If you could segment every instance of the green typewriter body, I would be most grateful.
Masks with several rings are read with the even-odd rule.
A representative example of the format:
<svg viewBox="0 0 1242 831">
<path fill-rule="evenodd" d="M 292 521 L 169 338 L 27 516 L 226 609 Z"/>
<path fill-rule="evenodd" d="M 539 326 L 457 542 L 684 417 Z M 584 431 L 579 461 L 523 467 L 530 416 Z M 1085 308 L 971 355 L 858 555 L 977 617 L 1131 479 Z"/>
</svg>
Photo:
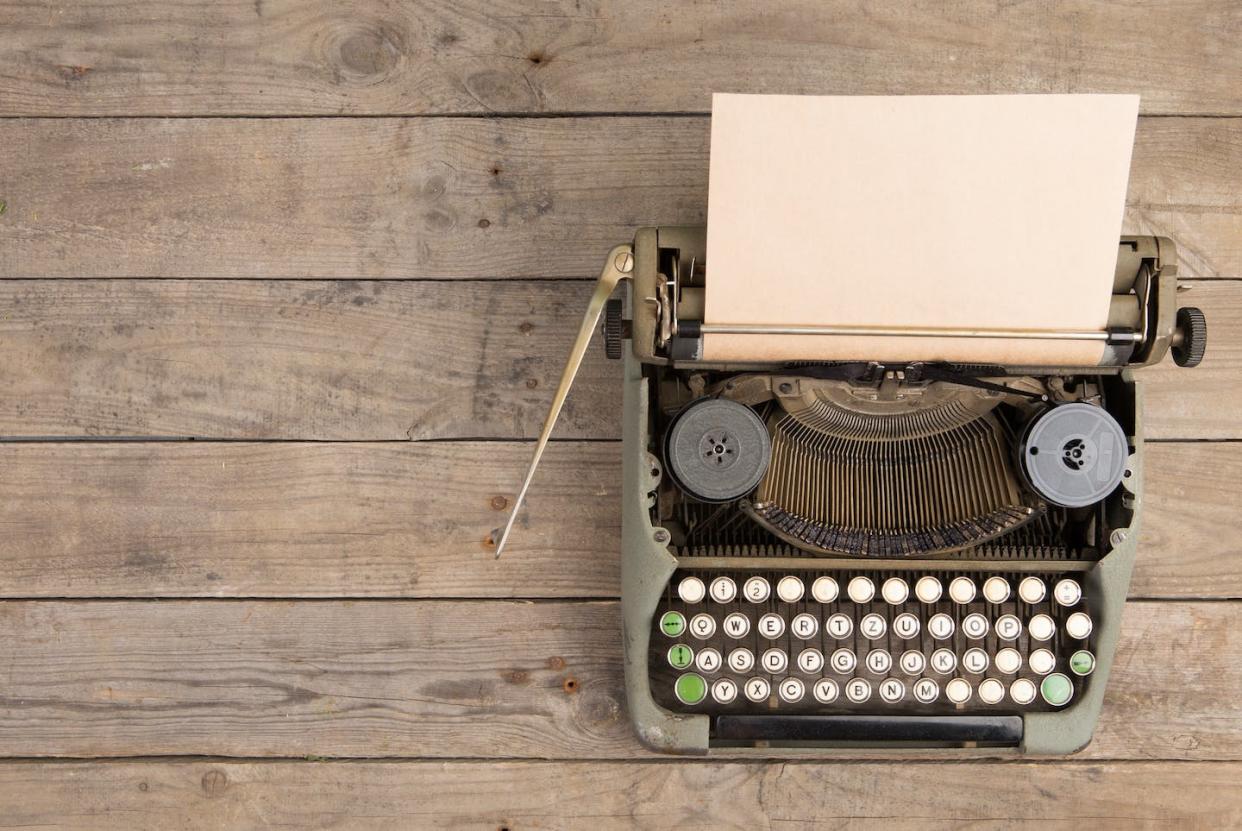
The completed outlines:
<svg viewBox="0 0 1242 831">
<path fill-rule="evenodd" d="M 702 360 L 704 288 L 708 280 L 703 227 L 645 228 L 609 255 L 535 456 L 539 455 L 601 312 L 607 352 L 623 362 L 622 596 L 626 697 L 637 735 L 652 750 L 675 753 L 803 751 L 824 754 L 840 748 L 942 749 L 955 753 L 1069 753 L 1089 742 L 1102 703 L 1136 551 L 1143 493 L 1141 390 L 1134 371 L 1171 353 L 1180 365 L 1193 366 L 1202 358 L 1207 328 L 1198 309 L 1179 308 L 1172 242 L 1158 237 L 1122 238 L 1101 364 L 1089 367 L 1015 367 L 871 361 L 712 363 Z"/>
</svg>

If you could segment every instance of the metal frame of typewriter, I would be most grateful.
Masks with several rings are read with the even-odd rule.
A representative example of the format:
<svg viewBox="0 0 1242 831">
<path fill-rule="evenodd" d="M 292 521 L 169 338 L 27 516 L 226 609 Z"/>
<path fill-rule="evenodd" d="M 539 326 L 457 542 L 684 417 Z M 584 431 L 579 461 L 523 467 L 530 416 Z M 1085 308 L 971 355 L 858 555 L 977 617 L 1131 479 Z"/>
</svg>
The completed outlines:
<svg viewBox="0 0 1242 831">
<path fill-rule="evenodd" d="M 649 425 L 653 394 L 648 376 L 654 366 L 678 368 L 684 357 L 687 369 L 772 370 L 772 365 L 707 365 L 697 360 L 694 340 L 703 330 L 685 317 L 698 311 L 693 304 L 676 309 L 679 273 L 693 280 L 706 252 L 704 227 L 664 227 L 638 230 L 633 246 L 618 246 L 608 255 L 600 288 L 628 278 L 632 284 L 624 315 L 609 315 L 611 357 L 621 350 L 624 361 L 622 536 L 622 591 L 626 692 L 631 717 L 642 742 L 656 751 L 703 754 L 711 748 L 710 715 L 676 714 L 659 706 L 652 697 L 648 661 L 654 614 L 679 561 L 670 551 L 670 533 L 652 522 L 652 506 L 664 472 L 662 458 L 650 451 Z M 1186 335 L 1177 327 L 1175 248 L 1169 240 L 1153 237 L 1122 238 L 1114 290 L 1132 296 L 1140 319 L 1124 321 L 1109 337 L 1103 365 L 1096 367 L 1010 367 L 1012 374 L 1040 375 L 1077 374 L 1113 375 L 1125 401 L 1119 405 L 1129 413 L 1128 437 L 1131 448 L 1122 499 L 1130 514 L 1128 526 L 1112 530 L 1109 549 L 1097 560 L 1076 563 L 1052 562 L 1045 568 L 1080 569 L 1085 590 L 1095 597 L 1098 637 L 1094 638 L 1097 666 L 1087 692 L 1062 711 L 1024 713 L 1021 745 L 1010 748 L 972 748 L 968 742 L 952 751 L 960 754 L 1011 752 L 1058 754 L 1073 752 L 1089 742 L 1099 713 L 1114 652 L 1135 554 L 1142 509 L 1143 452 L 1140 389 L 1130 370 L 1160 361 L 1171 347 L 1180 346 Z M 796 568 L 911 568 L 911 559 L 798 558 Z M 783 752 L 824 752 L 833 745 L 772 742 L 759 742 L 753 752 L 784 746 Z M 728 557 L 713 564 L 734 569 L 773 568 L 769 558 Z M 964 570 L 995 569 L 994 561 L 954 560 L 951 567 Z M 944 567 L 943 559 L 916 560 L 925 567 Z M 1021 561 L 1021 568 L 1038 573 L 1040 561 Z M 692 336 L 679 340 L 679 330 Z M 875 745 L 890 750 L 888 742 Z"/>
</svg>

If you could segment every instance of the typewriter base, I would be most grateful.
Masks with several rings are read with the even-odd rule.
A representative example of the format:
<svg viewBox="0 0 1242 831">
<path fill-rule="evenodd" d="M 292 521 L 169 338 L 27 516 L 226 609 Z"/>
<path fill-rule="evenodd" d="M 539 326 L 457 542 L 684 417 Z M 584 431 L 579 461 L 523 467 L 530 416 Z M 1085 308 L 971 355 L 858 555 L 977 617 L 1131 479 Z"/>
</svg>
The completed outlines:
<svg viewBox="0 0 1242 831">
<path fill-rule="evenodd" d="M 942 716 L 933 728 L 878 711 L 864 714 L 876 722 L 850 721 L 848 729 L 833 730 L 819 725 L 778 725 L 779 716 L 772 721 L 774 736 L 765 738 L 761 721 L 747 721 L 744 732 L 725 724 L 728 738 L 713 738 L 712 715 L 674 713 L 656 704 L 650 685 L 649 652 L 655 614 L 679 561 L 670 551 L 668 532 L 651 523 L 651 499 L 663 472 L 661 460 L 648 452 L 649 390 L 642 363 L 635 359 L 628 343 L 624 353 L 622 573 L 626 692 L 632 721 L 642 743 L 654 751 L 696 755 L 727 748 L 729 753 L 828 753 L 853 748 L 927 752 L 927 748 L 956 755 L 1067 754 L 1088 744 L 1100 711 L 1135 556 L 1141 510 L 1142 457 L 1140 392 L 1128 369 L 1121 374 L 1126 389 L 1134 392 L 1134 449 L 1124 486 L 1132 498 L 1132 520 L 1124 533 L 1098 561 L 1079 563 L 1084 591 L 1095 599 L 1093 645 L 1097 662 L 1090 685 L 1067 706 L 1054 712 L 1024 712 L 1019 731 L 1010 721 L 1001 732 L 989 723 L 982 732 L 970 732 L 968 721 L 979 716 Z M 834 560 L 834 568 L 852 565 L 860 569 L 909 568 L 909 561 Z M 774 570 L 773 558 L 729 557 L 728 568 Z M 1005 571 L 1029 570 L 1037 574 L 1046 562 L 1006 562 Z M 953 560 L 953 569 L 993 569 L 988 561 Z M 798 568 L 815 567 L 815 561 L 799 560 Z M 1050 564 L 1060 571 L 1067 562 Z"/>
</svg>

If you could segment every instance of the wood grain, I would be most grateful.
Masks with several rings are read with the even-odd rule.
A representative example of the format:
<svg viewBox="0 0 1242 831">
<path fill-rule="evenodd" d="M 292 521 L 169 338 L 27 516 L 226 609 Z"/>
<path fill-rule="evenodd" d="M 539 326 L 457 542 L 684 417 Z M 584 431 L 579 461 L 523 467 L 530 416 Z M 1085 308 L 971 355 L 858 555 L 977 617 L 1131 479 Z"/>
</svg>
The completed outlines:
<svg viewBox="0 0 1242 831">
<path fill-rule="evenodd" d="M 615 602 L 309 601 L 93 601 L 11 601 L 0 603 L 0 757 L 187 755 L 476 758 L 650 758 L 632 735 L 623 699 L 619 605 Z M 1096 737 L 1084 757 L 1121 759 L 1242 760 L 1242 714 L 1236 705 L 1242 659 L 1242 604 L 1201 602 L 1128 602 L 1121 641 Z"/>
<path fill-rule="evenodd" d="M 549 598 L 619 596 L 620 444 L 557 442 L 550 448 L 504 558 L 496 561 L 486 540 L 504 520 L 529 451 L 526 443 L 207 444 L 0 444 L 0 597 L 286 597 Z M 1131 597 L 1225 598 L 1242 596 L 1242 546 L 1229 530 L 1242 508 L 1235 478 L 1242 467 L 1242 444 L 1164 443 L 1149 446 L 1145 516 Z"/>
<path fill-rule="evenodd" d="M 705 117 L 541 119 L 0 119 L 0 144 L 9 154 L 0 194 L 8 209 L 0 216 L 0 277 L 160 277 L 418 278 L 595 277 L 605 252 L 643 225 L 705 222 L 709 122 Z M 1181 244 L 1183 276 L 1242 278 L 1242 119 L 1141 118 L 1133 160 L 1125 230 L 1172 235 Z"/>
<path fill-rule="evenodd" d="M 1236 785 L 1242 766 L 1234 762 L 1166 763 L 1151 762 L 926 764 L 908 762 L 833 764 L 795 763 L 775 765 L 693 761 L 642 764 L 609 762 L 300 762 L 148 761 L 0 764 L 0 812 L 4 826 L 126 831 L 136 828 L 175 828 L 192 831 L 261 827 L 395 831 L 412 828 L 611 829 L 751 829 L 762 828 L 907 829 L 1080 827 L 1088 815 L 1092 827 L 1123 830 L 1155 828 L 1218 829 L 1242 824 L 1242 792 Z"/>
<path fill-rule="evenodd" d="M 592 286 L 576 281 L 357 282 L 284 281 L 0 281 L 0 435 L 11 437 L 97 437 L 140 436 L 242 439 L 386 440 L 535 437 L 540 427 Z M 1242 281 L 1197 281 L 1182 301 L 1204 307 L 1211 331 L 1207 356 L 1201 367 L 1184 371 L 1169 361 L 1139 374 L 1146 379 L 1146 436 L 1161 439 L 1242 439 L 1242 392 L 1235 381 L 1242 366 Z M 620 365 L 604 360 L 599 343 L 590 348 L 558 427 L 558 438 L 618 438 Z"/>
<path fill-rule="evenodd" d="M 204 8 L 191 0 L 84 2 L 53 8 L 31 0 L 8 3 L 0 53 L 0 113 L 54 115 L 706 111 L 711 91 L 851 94 L 1142 91 L 1146 112 L 1236 114 L 1242 110 L 1242 59 L 1235 47 L 1242 25 L 1237 5 L 1197 0 L 1108 5 L 1080 0 L 1050 4 L 965 2 L 946 10 L 935 4 L 885 3 L 745 2 L 718 8 L 640 0 L 555 0 L 534 5 L 517 2 L 406 3 L 273 0 L 229 0 Z"/>
</svg>

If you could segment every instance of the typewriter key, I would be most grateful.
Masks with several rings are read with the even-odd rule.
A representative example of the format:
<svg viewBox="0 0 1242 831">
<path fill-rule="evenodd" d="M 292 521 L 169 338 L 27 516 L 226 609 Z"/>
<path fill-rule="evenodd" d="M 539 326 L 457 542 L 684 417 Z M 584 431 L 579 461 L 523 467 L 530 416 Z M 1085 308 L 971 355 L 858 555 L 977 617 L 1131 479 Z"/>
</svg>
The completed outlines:
<svg viewBox="0 0 1242 831">
<path fill-rule="evenodd" d="M 715 701 L 720 704 L 730 704 L 736 699 L 737 693 L 737 686 L 732 680 L 723 678 L 714 682 L 712 686 L 712 696 Z"/>
<path fill-rule="evenodd" d="M 945 675 L 949 674 L 955 670 L 957 665 L 957 657 L 955 653 L 948 649 L 941 648 L 934 651 L 931 656 L 930 663 L 933 669 L 940 674 Z"/>
<path fill-rule="evenodd" d="M 1073 684 L 1065 674 L 1055 673 L 1044 678 L 1040 686 L 1040 694 L 1049 705 L 1056 706 L 1062 706 L 1068 703 L 1073 695 Z"/>
<path fill-rule="evenodd" d="M 683 602 L 690 604 L 696 604 L 702 601 L 705 595 L 705 587 L 702 581 L 696 577 L 686 577 L 680 581 L 678 588 L 678 595 Z"/>
<path fill-rule="evenodd" d="M 914 637 L 919 633 L 920 627 L 920 623 L 918 617 L 913 614 L 908 613 L 904 613 L 897 616 L 893 622 L 893 630 L 896 635 L 903 639 L 909 639 Z"/>
<path fill-rule="evenodd" d="M 671 611 L 666 613 L 662 616 L 660 627 L 662 632 L 669 637 L 678 637 L 685 631 L 686 623 L 685 617 L 679 612 Z"/>
<path fill-rule="evenodd" d="M 818 630 L 818 621 L 816 617 L 807 613 L 801 613 L 794 617 L 791 623 L 790 628 L 791 632 L 798 638 L 802 640 L 808 640 L 816 634 Z"/>
<path fill-rule="evenodd" d="M 853 623 L 850 617 L 842 613 L 836 613 L 829 617 L 825 624 L 826 632 L 835 639 L 839 640 L 844 639 L 850 636 L 853 630 Z"/>
<path fill-rule="evenodd" d="M 870 640 L 875 640 L 884 636 L 887 629 L 887 624 L 884 618 L 878 614 L 872 613 L 864 616 L 860 621 L 859 626 L 859 630 L 864 636 Z"/>
<path fill-rule="evenodd" d="M 900 665 L 902 669 L 907 675 L 914 676 L 920 675 L 924 670 L 926 663 L 926 659 L 922 652 L 915 650 L 910 650 L 903 653 L 900 659 Z"/>
<path fill-rule="evenodd" d="M 767 469 L 771 455 L 771 441 L 766 425 L 750 407 L 727 399 L 706 398 L 694 402 L 681 411 L 668 431 L 665 449 L 666 466 L 682 489 L 700 500 L 708 502 L 728 502 L 747 495 L 758 485 Z"/>
<path fill-rule="evenodd" d="M 915 594 L 921 602 L 929 604 L 937 602 L 942 597 L 942 587 L 941 583 L 937 578 L 929 576 L 924 576 L 918 580 L 915 586 Z"/>
<path fill-rule="evenodd" d="M 886 602 L 892 605 L 899 605 L 905 602 L 909 594 L 909 587 L 905 580 L 898 578 L 889 578 L 883 584 L 881 594 Z"/>
<path fill-rule="evenodd" d="M 785 625 L 783 618 L 776 614 L 770 613 L 764 615 L 759 619 L 758 626 L 759 633 L 769 640 L 774 640 L 780 637 L 784 633 Z"/>
<path fill-rule="evenodd" d="M 696 657 L 695 664 L 698 669 L 705 673 L 712 674 L 719 670 L 721 665 L 721 657 L 719 651 L 713 648 L 707 648 L 700 651 Z"/>
<path fill-rule="evenodd" d="M 820 603 L 829 603 L 835 601 L 839 594 L 839 588 L 836 580 L 831 577 L 825 576 L 821 576 L 814 581 L 811 591 L 813 598 Z"/>
<path fill-rule="evenodd" d="M 854 703 L 863 703 L 870 699 L 872 689 L 870 683 L 864 679 L 856 678 L 846 682 L 846 694 L 848 699 Z"/>
<path fill-rule="evenodd" d="M 833 652 L 830 661 L 831 666 L 836 672 L 844 674 L 852 672 L 856 666 L 857 660 L 854 652 L 848 649 L 842 648 Z"/>
<path fill-rule="evenodd" d="M 997 670 L 1004 674 L 1014 674 L 1020 670 L 1022 663 L 1022 658 L 1020 653 L 1016 649 L 1010 648 L 1003 648 L 997 652 L 994 662 Z"/>
<path fill-rule="evenodd" d="M 882 681 L 879 686 L 880 697 L 887 703 L 898 703 L 905 697 L 905 686 L 899 679 L 889 678 Z"/>
<path fill-rule="evenodd" d="M 928 631 L 936 640 L 943 640 L 951 637 L 955 629 L 955 625 L 952 617 L 944 613 L 939 613 L 932 616 L 928 622 Z"/>
<path fill-rule="evenodd" d="M 691 648 L 682 644 L 672 646 L 667 654 L 670 665 L 677 669 L 684 669 L 689 667 L 693 661 L 694 654 Z"/>
<path fill-rule="evenodd" d="M 925 704 L 932 703 L 938 698 L 939 692 L 938 684 L 933 680 L 928 678 L 924 678 L 917 681 L 914 685 L 913 690 L 915 698 L 920 702 Z"/>
<path fill-rule="evenodd" d="M 866 665 L 869 671 L 877 675 L 884 675 L 891 669 L 892 663 L 891 655 L 888 651 L 881 649 L 876 649 L 869 652 L 866 658 Z"/>
<path fill-rule="evenodd" d="M 694 616 L 690 621 L 689 627 L 692 634 L 696 637 L 702 640 L 706 640 L 712 637 L 716 630 L 716 624 L 714 619 L 711 615 L 701 613 Z"/>
<path fill-rule="evenodd" d="M 760 603 L 766 601 L 770 595 L 770 586 L 767 580 L 762 577 L 755 576 L 746 580 L 743 587 L 743 594 L 747 600 L 756 603 Z"/>
<path fill-rule="evenodd" d="M 1002 603 L 1009 598 L 1010 592 L 1010 587 L 1008 581 L 1001 577 L 994 576 L 988 578 L 983 585 L 983 595 L 988 602 L 997 604 Z"/>
<path fill-rule="evenodd" d="M 789 603 L 795 603 L 801 600 L 804 594 L 804 586 L 802 582 L 798 577 L 790 575 L 783 577 L 778 581 L 776 591 L 779 598 L 783 601 Z"/>
<path fill-rule="evenodd" d="M 1033 651 L 1028 658 L 1028 663 L 1032 671 L 1039 675 L 1045 675 L 1051 672 L 1055 666 L 1056 660 L 1054 655 L 1050 650 L 1041 648 Z"/>
<path fill-rule="evenodd" d="M 1095 667 L 1095 660 L 1094 656 L 1090 651 L 1084 650 L 1078 650 L 1070 657 L 1069 664 L 1070 668 L 1076 675 L 1083 676 L 1091 674 Z"/>
<path fill-rule="evenodd" d="M 728 663 L 731 670 L 736 673 L 743 674 L 750 671 L 754 665 L 754 655 L 749 649 L 743 648 L 731 650 L 728 656 Z"/>
<path fill-rule="evenodd" d="M 968 577 L 960 576 L 951 581 L 949 588 L 949 593 L 950 597 L 955 603 L 964 605 L 973 601 L 976 595 L 976 588 L 974 582 Z"/>
<path fill-rule="evenodd" d="M 977 613 L 973 613 L 966 616 L 962 622 L 962 631 L 969 638 L 973 640 L 979 640 L 987 635 L 989 628 L 989 623 L 987 619 L 984 615 Z"/>
<path fill-rule="evenodd" d="M 745 693 L 747 697 L 751 702 L 758 703 L 766 702 L 769 698 L 770 694 L 770 687 L 769 683 L 766 679 L 759 677 L 755 677 L 748 680 L 745 687 Z"/>
<path fill-rule="evenodd" d="M 735 582 L 730 578 L 721 576 L 714 579 L 710 584 L 709 591 L 712 599 L 719 603 L 728 603 L 734 600 L 737 590 Z"/>
<path fill-rule="evenodd" d="M 984 650 L 977 648 L 971 648 L 964 653 L 962 659 L 962 666 L 969 672 L 975 674 L 981 674 L 988 668 L 989 662 L 989 658 L 987 654 Z"/>
<path fill-rule="evenodd" d="M 820 679 L 813 684 L 813 694 L 816 700 L 823 704 L 831 704 L 836 700 L 839 694 L 838 686 L 835 681 L 828 679 Z"/>
<path fill-rule="evenodd" d="M 997 636 L 1001 639 L 1007 641 L 1012 641 L 1016 639 L 1020 636 L 1022 629 L 1021 621 L 1015 615 L 1003 615 L 996 620 L 995 629 Z"/>
<path fill-rule="evenodd" d="M 1043 581 L 1039 578 L 1031 576 L 1023 579 L 1019 585 L 1018 593 L 1020 597 L 1025 603 L 1033 605 L 1042 602 L 1046 595 L 1046 587 Z"/>
<path fill-rule="evenodd" d="M 687 674 L 679 677 L 675 684 L 675 694 L 682 703 L 689 705 L 695 705 L 703 701 L 707 692 L 707 684 L 701 676 L 694 674 Z"/>
<path fill-rule="evenodd" d="M 947 683 L 945 690 L 946 697 L 954 704 L 963 704 L 969 701 L 972 695 L 972 688 L 969 682 L 962 678 L 954 678 Z"/>
<path fill-rule="evenodd" d="M 1035 684 L 1029 679 L 1021 678 L 1014 681 L 1010 686 L 1010 696 L 1014 702 L 1020 705 L 1027 705 L 1032 703 L 1035 699 L 1037 692 Z"/>
<path fill-rule="evenodd" d="M 1071 638 L 1081 640 L 1087 638 L 1091 633 L 1093 626 L 1092 620 L 1086 613 L 1079 612 L 1070 615 L 1065 624 L 1066 633 Z"/>
<path fill-rule="evenodd" d="M 1003 700 L 1005 692 L 1005 687 L 999 680 L 992 678 L 988 678 L 981 682 L 978 689 L 980 700 L 987 704 L 996 704 Z"/>
<path fill-rule="evenodd" d="M 788 657 L 784 651 L 773 648 L 765 651 L 762 656 L 761 662 L 763 669 L 770 673 L 776 674 L 784 672 L 788 665 Z"/>
<path fill-rule="evenodd" d="M 1052 638 L 1055 633 L 1055 624 L 1052 618 L 1047 615 L 1041 614 L 1037 614 L 1028 622 L 1028 630 L 1030 635 L 1034 640 L 1041 641 L 1046 641 Z"/>
<path fill-rule="evenodd" d="M 808 674 L 817 674 L 822 670 L 824 662 L 823 654 L 818 649 L 805 649 L 799 654 L 797 662 L 800 670 Z"/>
<path fill-rule="evenodd" d="M 873 582 L 868 578 L 864 576 L 858 576 L 851 579 L 847 587 L 847 593 L 851 600 L 860 604 L 869 602 L 874 598 L 875 592 L 875 587 Z"/>
<path fill-rule="evenodd" d="M 796 678 L 787 678 L 780 682 L 778 689 L 781 699 L 788 703 L 797 703 L 803 698 L 805 690 L 803 682 Z"/>
<path fill-rule="evenodd" d="M 731 638 L 736 639 L 740 639 L 748 634 L 750 627 L 750 621 L 745 615 L 735 612 L 726 616 L 722 624 L 722 628 L 724 633 Z"/>
<path fill-rule="evenodd" d="M 1077 605 L 1082 596 L 1082 590 L 1080 585 L 1077 581 L 1070 579 L 1063 579 L 1056 584 L 1053 591 L 1054 598 L 1059 605 L 1066 607 L 1071 607 Z"/>
</svg>

